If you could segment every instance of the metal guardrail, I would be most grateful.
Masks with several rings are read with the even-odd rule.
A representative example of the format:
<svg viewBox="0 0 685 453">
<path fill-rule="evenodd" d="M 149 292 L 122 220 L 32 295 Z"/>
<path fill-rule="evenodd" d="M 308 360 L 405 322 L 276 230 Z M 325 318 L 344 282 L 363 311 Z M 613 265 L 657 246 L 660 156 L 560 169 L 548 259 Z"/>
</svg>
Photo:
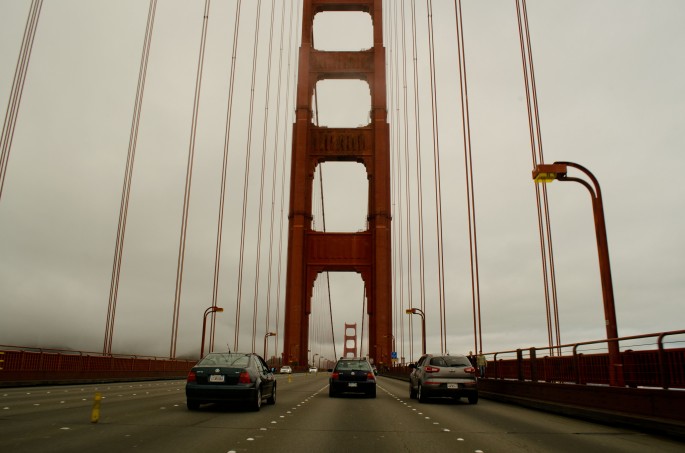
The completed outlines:
<svg viewBox="0 0 685 453">
<path fill-rule="evenodd" d="M 99 353 L 67 350 L 0 345 L 0 356 L 4 362 L 0 362 L 0 385 L 17 384 L 32 382 L 57 383 L 67 381 L 116 379 L 144 379 L 184 377 L 197 360 L 185 360 L 148 356 L 126 355 L 107 355 Z"/>
</svg>

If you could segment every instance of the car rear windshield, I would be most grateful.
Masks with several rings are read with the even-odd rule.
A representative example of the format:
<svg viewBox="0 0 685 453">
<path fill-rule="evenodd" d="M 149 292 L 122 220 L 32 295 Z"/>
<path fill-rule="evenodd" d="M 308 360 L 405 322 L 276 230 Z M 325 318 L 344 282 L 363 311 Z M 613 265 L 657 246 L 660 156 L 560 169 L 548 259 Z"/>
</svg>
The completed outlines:
<svg viewBox="0 0 685 453">
<path fill-rule="evenodd" d="M 341 371 L 351 370 L 371 371 L 369 363 L 365 360 L 343 360 L 338 362 L 336 366 L 336 370 Z"/>
<path fill-rule="evenodd" d="M 245 354 L 225 353 L 213 353 L 208 355 L 197 364 L 197 366 L 213 366 L 236 367 L 244 368 L 248 366 L 250 356 Z"/>
<path fill-rule="evenodd" d="M 445 356 L 443 357 L 433 357 L 430 361 L 430 365 L 448 367 L 465 367 L 472 366 L 467 357 L 459 356 Z"/>
</svg>

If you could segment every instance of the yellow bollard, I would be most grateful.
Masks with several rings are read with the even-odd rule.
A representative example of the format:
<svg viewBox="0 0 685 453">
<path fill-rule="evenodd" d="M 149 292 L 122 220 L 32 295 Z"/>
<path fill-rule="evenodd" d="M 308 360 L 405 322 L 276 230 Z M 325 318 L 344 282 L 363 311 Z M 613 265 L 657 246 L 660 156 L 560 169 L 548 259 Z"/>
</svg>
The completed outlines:
<svg viewBox="0 0 685 453">
<path fill-rule="evenodd" d="M 101 393 L 97 392 L 96 391 L 94 398 L 94 400 L 91 415 L 91 423 L 96 423 L 99 421 L 100 415 L 100 406 L 102 397 Z"/>
<path fill-rule="evenodd" d="M 288 374 L 288 382 L 291 383 L 292 381 L 292 374 Z"/>
</svg>

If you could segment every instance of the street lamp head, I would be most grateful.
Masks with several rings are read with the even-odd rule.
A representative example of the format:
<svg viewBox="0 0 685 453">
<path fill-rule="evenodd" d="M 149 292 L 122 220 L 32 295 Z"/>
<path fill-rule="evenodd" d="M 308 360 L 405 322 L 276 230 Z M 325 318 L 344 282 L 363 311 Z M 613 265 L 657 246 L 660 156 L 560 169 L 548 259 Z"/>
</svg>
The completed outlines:
<svg viewBox="0 0 685 453">
<path fill-rule="evenodd" d="M 278 335 L 274 332 L 267 332 L 265 335 L 267 337 L 274 336 Z"/>
<path fill-rule="evenodd" d="M 405 312 L 407 314 L 415 314 L 416 312 L 414 308 L 408 308 L 410 309 L 406 309 Z"/>
<path fill-rule="evenodd" d="M 213 311 L 216 312 L 222 312 L 225 310 L 221 307 L 214 307 Z"/>
<path fill-rule="evenodd" d="M 536 166 L 532 173 L 533 180 L 537 183 L 544 183 L 551 182 L 557 179 L 565 178 L 567 171 L 567 166 L 564 164 L 556 164 L 540 164 Z"/>
</svg>

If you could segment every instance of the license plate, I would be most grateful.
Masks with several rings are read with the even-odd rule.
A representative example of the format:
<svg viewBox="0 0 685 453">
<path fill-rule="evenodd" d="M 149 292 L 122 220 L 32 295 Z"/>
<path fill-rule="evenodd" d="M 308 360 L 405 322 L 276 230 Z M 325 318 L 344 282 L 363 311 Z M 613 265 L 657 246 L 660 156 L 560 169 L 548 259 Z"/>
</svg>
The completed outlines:
<svg viewBox="0 0 685 453">
<path fill-rule="evenodd" d="M 209 382 L 224 382 L 225 378 L 224 375 L 210 375 L 209 380 Z"/>
<path fill-rule="evenodd" d="M 357 383 L 351 382 L 353 383 L 348 383 L 348 387 L 357 387 Z"/>
<path fill-rule="evenodd" d="M 457 384 L 447 384 L 447 388 L 450 389 L 458 389 L 459 387 L 459 385 Z"/>
</svg>

